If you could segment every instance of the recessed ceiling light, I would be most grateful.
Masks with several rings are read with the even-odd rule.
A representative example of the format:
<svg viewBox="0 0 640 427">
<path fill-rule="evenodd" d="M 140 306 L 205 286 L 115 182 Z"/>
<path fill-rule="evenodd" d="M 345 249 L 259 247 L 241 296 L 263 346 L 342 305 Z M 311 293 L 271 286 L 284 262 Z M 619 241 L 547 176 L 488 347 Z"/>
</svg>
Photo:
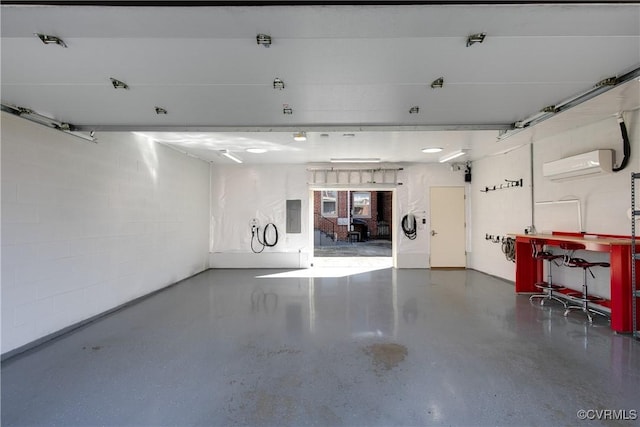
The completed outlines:
<svg viewBox="0 0 640 427">
<path fill-rule="evenodd" d="M 432 147 L 428 148 L 423 148 L 421 151 L 424 153 L 438 153 L 442 151 L 444 149 L 437 147 Z"/>
<path fill-rule="evenodd" d="M 346 138 L 351 138 L 355 137 L 355 134 L 353 133 L 344 133 L 342 136 Z"/>
<path fill-rule="evenodd" d="M 293 138 L 295 141 L 302 142 L 307 140 L 306 133 L 307 132 L 298 132 L 294 134 Z"/>
<path fill-rule="evenodd" d="M 247 152 L 257 154 L 261 154 L 267 152 L 267 150 L 263 148 L 250 148 L 246 149 Z"/>
</svg>

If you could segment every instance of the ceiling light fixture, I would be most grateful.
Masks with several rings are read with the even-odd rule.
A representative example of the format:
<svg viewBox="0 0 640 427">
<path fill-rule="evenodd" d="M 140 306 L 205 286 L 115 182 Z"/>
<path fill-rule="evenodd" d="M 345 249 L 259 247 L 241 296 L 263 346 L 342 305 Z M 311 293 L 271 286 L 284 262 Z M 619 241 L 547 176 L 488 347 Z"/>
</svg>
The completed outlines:
<svg viewBox="0 0 640 427">
<path fill-rule="evenodd" d="M 476 43 L 483 43 L 484 40 L 486 36 L 486 33 L 482 32 L 484 33 L 479 33 L 470 35 L 468 36 L 466 46 L 468 47 Z"/>
<path fill-rule="evenodd" d="M 243 163 L 241 159 L 231 154 L 228 149 L 222 151 L 222 155 L 239 164 Z"/>
<path fill-rule="evenodd" d="M 114 88 L 117 89 L 125 89 L 125 90 L 129 89 L 129 86 L 124 82 L 119 80 L 112 77 L 110 77 L 111 82 Z"/>
<path fill-rule="evenodd" d="M 418 114 L 419 112 L 419 106 L 414 106 L 410 108 L 409 111 L 410 114 Z"/>
<path fill-rule="evenodd" d="M 159 115 L 166 115 L 168 113 L 166 109 L 161 107 L 156 106 L 155 109 L 156 114 Z"/>
<path fill-rule="evenodd" d="M 298 132 L 294 134 L 293 138 L 295 141 L 302 142 L 307 140 L 306 133 L 307 132 Z"/>
<path fill-rule="evenodd" d="M 71 124 L 59 121 L 36 112 L 28 108 L 20 107 L 11 105 L 1 104 L 1 110 L 39 124 L 61 131 L 73 136 L 92 142 L 96 143 L 95 133 L 93 131 L 88 135 L 78 132 L 77 127 Z"/>
<path fill-rule="evenodd" d="M 332 163 L 380 163 L 381 159 L 379 158 L 333 158 L 329 160 Z"/>
<path fill-rule="evenodd" d="M 61 39 L 55 36 L 38 33 L 33 33 L 45 44 L 55 44 L 60 46 L 64 48 L 68 48 L 65 42 Z"/>
<path fill-rule="evenodd" d="M 262 45 L 267 48 L 269 48 L 272 43 L 272 39 L 271 36 L 264 34 L 258 34 L 256 37 L 257 43 L 258 45 Z"/>
<path fill-rule="evenodd" d="M 437 88 L 442 88 L 444 84 L 444 79 L 443 77 L 439 77 L 431 83 L 430 87 L 434 89 Z"/>
<path fill-rule="evenodd" d="M 281 79 L 277 78 L 275 78 L 273 82 L 273 88 L 281 90 L 285 88 L 285 84 L 284 83 Z"/>
<path fill-rule="evenodd" d="M 444 163 L 446 162 L 462 156 L 466 154 L 466 152 L 462 150 L 456 150 L 440 158 L 439 161 L 440 163 Z"/>
<path fill-rule="evenodd" d="M 423 148 L 421 151 L 428 154 L 437 153 L 441 152 L 444 149 L 437 147 L 432 147 L 428 148 Z"/>
<path fill-rule="evenodd" d="M 261 154 L 266 152 L 269 150 L 262 148 L 250 148 L 246 149 L 247 152 L 255 154 Z"/>
</svg>

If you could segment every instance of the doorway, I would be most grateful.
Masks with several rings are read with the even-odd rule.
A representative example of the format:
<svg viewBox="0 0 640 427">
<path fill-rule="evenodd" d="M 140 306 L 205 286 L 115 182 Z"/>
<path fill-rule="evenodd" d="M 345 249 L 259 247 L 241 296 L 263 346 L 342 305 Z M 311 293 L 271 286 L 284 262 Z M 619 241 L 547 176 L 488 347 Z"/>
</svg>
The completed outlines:
<svg viewBox="0 0 640 427">
<path fill-rule="evenodd" d="M 430 243 L 430 268 L 466 268 L 466 239 L 465 200 L 465 187 L 430 187 L 430 214 L 431 220 Z"/>
<path fill-rule="evenodd" d="M 393 201 L 395 194 L 393 190 L 365 189 L 324 189 L 312 190 L 311 198 L 313 209 L 313 252 L 314 265 L 362 266 L 381 263 L 389 267 L 393 266 Z"/>
</svg>

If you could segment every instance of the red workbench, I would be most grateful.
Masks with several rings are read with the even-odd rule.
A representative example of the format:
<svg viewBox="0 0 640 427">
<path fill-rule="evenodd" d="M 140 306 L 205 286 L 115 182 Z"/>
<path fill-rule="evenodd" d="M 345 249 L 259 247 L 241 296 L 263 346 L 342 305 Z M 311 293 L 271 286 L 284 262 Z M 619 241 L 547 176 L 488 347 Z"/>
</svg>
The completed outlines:
<svg viewBox="0 0 640 427">
<path fill-rule="evenodd" d="M 610 299 L 599 304 L 610 309 L 611 327 L 614 331 L 624 333 L 632 331 L 631 238 L 626 236 L 598 235 L 575 233 L 554 232 L 550 234 L 514 234 L 516 242 L 516 274 L 515 285 L 517 293 L 527 293 L 540 292 L 533 284 L 544 280 L 542 261 L 533 258 L 532 254 L 531 239 L 539 240 L 548 246 L 559 246 L 564 243 L 572 243 L 582 245 L 584 250 L 610 253 Z M 638 325 L 640 327 L 640 309 L 637 313 Z M 640 240 L 636 245 L 636 250 L 640 253 Z M 636 268 L 640 268 L 640 262 L 636 262 Z M 638 282 L 635 289 L 639 289 Z"/>
</svg>

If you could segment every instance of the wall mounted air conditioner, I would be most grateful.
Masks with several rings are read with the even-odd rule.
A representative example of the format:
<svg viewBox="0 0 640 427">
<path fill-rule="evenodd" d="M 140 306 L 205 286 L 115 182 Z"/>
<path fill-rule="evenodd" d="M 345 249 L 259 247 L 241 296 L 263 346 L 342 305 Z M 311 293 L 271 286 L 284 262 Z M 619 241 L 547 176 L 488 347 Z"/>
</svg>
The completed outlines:
<svg viewBox="0 0 640 427">
<path fill-rule="evenodd" d="M 551 180 L 556 181 L 580 178 L 593 176 L 605 173 L 611 173 L 613 164 L 613 150 L 604 150 L 597 150 L 565 158 L 554 161 L 543 163 L 543 176 Z"/>
</svg>

